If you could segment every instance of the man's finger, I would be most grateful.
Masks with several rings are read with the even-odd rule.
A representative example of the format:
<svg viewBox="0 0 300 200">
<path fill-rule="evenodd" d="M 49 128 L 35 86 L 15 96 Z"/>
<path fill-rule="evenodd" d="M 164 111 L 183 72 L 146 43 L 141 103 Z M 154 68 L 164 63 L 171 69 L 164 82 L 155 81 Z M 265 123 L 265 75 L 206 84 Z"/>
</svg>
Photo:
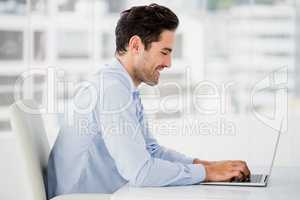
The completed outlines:
<svg viewBox="0 0 300 200">
<path fill-rule="evenodd" d="M 236 170 L 232 172 L 232 176 L 231 181 L 242 181 L 244 178 L 244 176 L 241 171 L 237 170 Z"/>
<path fill-rule="evenodd" d="M 243 174 L 247 177 L 251 176 L 249 175 L 251 174 L 249 169 L 246 163 L 247 162 L 241 161 L 236 161 L 232 163 L 235 169 L 237 169 L 243 172 Z"/>
<path fill-rule="evenodd" d="M 235 170 L 240 172 L 243 176 L 243 178 L 247 179 L 245 178 L 249 177 L 249 175 L 250 175 L 248 171 L 245 167 L 246 166 L 240 165 L 239 166 L 235 166 L 234 169 Z"/>
</svg>

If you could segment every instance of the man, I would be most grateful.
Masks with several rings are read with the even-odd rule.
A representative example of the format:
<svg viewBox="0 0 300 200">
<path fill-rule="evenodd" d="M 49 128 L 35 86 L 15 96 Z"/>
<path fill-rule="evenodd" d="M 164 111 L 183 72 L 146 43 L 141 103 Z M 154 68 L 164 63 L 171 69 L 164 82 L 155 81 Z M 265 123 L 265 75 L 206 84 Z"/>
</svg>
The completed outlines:
<svg viewBox="0 0 300 200">
<path fill-rule="evenodd" d="M 116 62 L 102 69 L 95 75 L 91 85 L 81 90 L 77 96 L 75 105 L 80 108 L 88 107 L 91 101 L 95 102 L 94 106 L 87 112 L 76 113 L 74 127 L 62 128 L 50 155 L 48 170 L 48 194 L 50 198 L 57 195 L 69 193 L 112 193 L 127 183 L 133 186 L 168 186 L 196 184 L 205 181 L 229 181 L 233 179 L 246 179 L 250 173 L 246 163 L 242 161 L 226 161 L 212 162 L 191 158 L 172 150 L 160 146 L 149 131 L 137 87 L 143 82 L 152 86 L 159 83 L 160 71 L 171 66 L 171 55 L 175 39 L 175 32 L 179 22 L 177 16 L 168 8 L 155 4 L 150 5 L 134 7 L 122 13 L 115 30 L 116 38 Z M 97 95 L 96 101 L 89 99 Z"/>
</svg>

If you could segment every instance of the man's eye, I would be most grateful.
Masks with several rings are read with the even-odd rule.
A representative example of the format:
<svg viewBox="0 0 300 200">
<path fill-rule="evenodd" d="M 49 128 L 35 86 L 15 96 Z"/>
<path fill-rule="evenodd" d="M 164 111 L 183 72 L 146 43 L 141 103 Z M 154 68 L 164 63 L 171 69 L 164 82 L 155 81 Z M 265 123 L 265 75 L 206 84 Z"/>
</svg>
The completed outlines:
<svg viewBox="0 0 300 200">
<path fill-rule="evenodd" d="M 164 55 L 167 55 L 167 53 L 165 52 L 160 52 Z"/>
</svg>

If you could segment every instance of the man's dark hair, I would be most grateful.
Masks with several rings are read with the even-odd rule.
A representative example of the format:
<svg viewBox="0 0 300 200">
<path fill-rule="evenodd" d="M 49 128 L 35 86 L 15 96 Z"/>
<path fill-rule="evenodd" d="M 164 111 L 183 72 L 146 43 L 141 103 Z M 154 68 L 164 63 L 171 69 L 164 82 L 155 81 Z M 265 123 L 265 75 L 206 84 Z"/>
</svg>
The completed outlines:
<svg viewBox="0 0 300 200">
<path fill-rule="evenodd" d="M 136 6 L 122 12 L 120 18 L 118 22 L 115 30 L 116 42 L 116 53 L 121 55 L 125 53 L 130 39 L 132 36 L 137 35 L 141 38 L 146 50 L 150 47 L 151 43 L 154 42 L 159 41 L 161 33 L 165 30 L 172 31 L 176 29 L 179 23 L 178 17 L 168 8 L 157 4 L 151 4 L 148 6 Z"/>
</svg>

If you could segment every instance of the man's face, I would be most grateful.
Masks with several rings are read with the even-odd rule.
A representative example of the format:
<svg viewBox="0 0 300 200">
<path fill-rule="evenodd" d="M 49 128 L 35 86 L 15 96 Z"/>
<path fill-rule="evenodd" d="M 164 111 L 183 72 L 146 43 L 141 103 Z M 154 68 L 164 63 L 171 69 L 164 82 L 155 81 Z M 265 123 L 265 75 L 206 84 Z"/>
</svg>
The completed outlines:
<svg viewBox="0 0 300 200">
<path fill-rule="evenodd" d="M 171 54 L 175 40 L 175 31 L 163 31 L 160 36 L 160 40 L 156 42 L 152 42 L 147 51 L 143 48 L 140 50 L 136 58 L 134 69 L 135 78 L 140 81 L 152 86 L 158 84 L 161 71 L 166 68 L 171 66 Z"/>
</svg>

